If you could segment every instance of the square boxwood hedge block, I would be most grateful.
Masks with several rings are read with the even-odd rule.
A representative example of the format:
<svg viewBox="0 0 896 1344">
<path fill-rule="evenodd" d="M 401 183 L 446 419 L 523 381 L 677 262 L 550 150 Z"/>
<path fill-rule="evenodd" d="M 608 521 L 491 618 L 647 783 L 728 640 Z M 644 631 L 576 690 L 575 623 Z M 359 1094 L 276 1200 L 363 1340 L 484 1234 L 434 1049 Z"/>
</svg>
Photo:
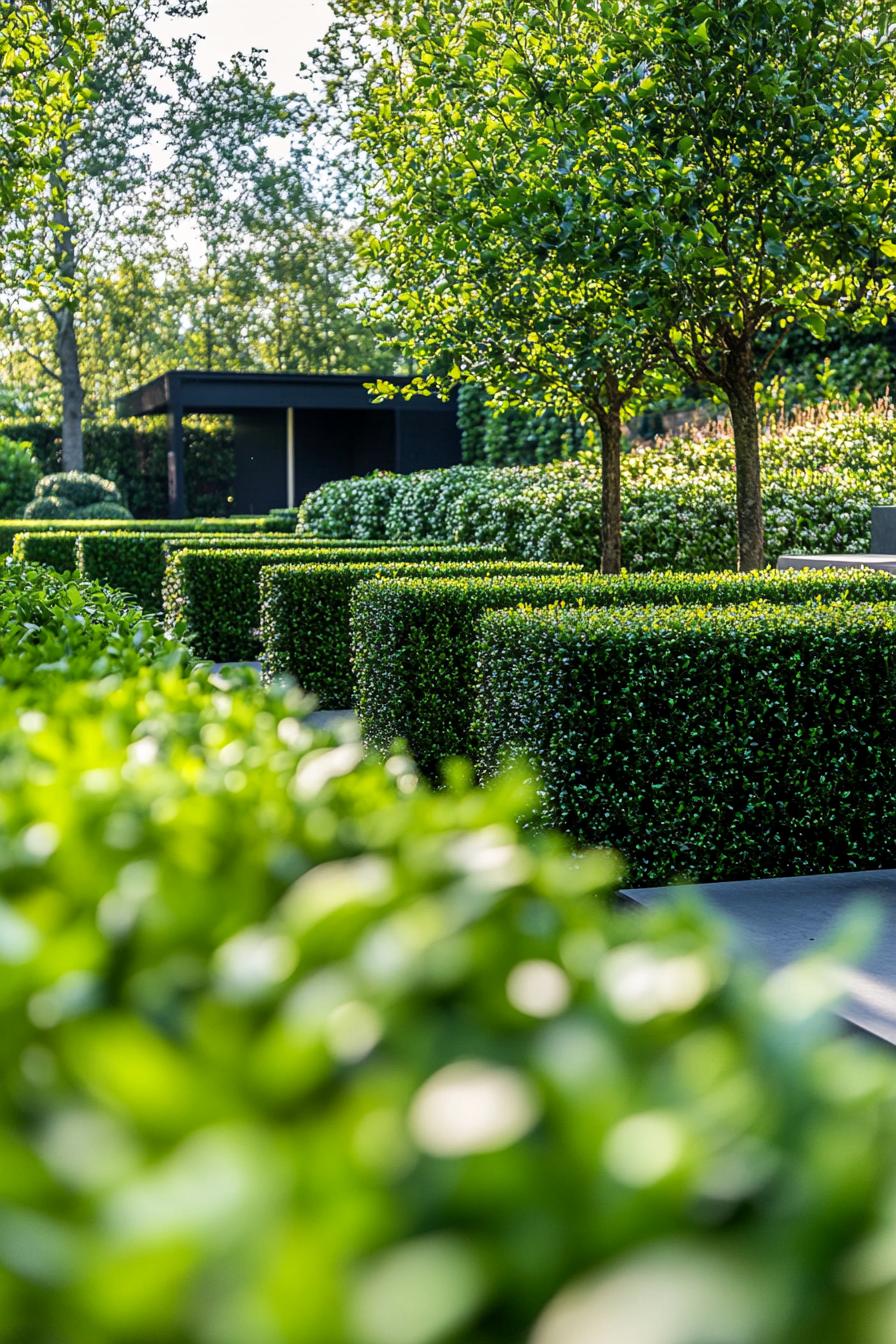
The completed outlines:
<svg viewBox="0 0 896 1344">
<path fill-rule="evenodd" d="M 166 564 L 173 548 L 253 548 L 257 546 L 285 545 L 290 547 L 296 544 L 291 537 L 272 542 L 270 534 L 249 535 L 205 534 L 187 536 L 158 529 L 146 532 L 125 531 L 80 533 L 77 547 L 78 568 L 83 575 L 129 592 L 149 611 L 161 612 L 163 604 L 163 583 Z"/>
<path fill-rule="evenodd" d="M 183 621 L 187 639 L 198 657 L 215 661 L 255 661 L 261 650 L 259 585 L 262 568 L 286 563 L 378 563 L 394 557 L 395 551 L 376 546 L 367 548 L 306 548 L 294 545 L 278 546 L 259 547 L 174 550 L 166 568 L 164 584 L 164 612 L 169 629 Z M 403 561 L 437 561 L 462 558 L 466 551 L 455 545 L 423 545 L 401 551 Z"/>
<path fill-rule="evenodd" d="M 216 519 L 212 518 L 172 519 L 129 519 L 0 519 L 0 554 L 11 554 L 15 536 L 21 532 L 86 531 L 129 531 L 136 532 L 161 531 L 192 536 L 220 532 L 224 534 L 253 536 L 260 532 L 263 519 Z"/>
<path fill-rule="evenodd" d="M 354 701 L 354 681 L 351 664 L 350 617 L 351 596 L 358 584 L 379 575 L 445 577 L 557 573 L 562 567 L 555 565 L 497 560 L 415 562 L 393 562 L 276 566 L 262 569 L 260 589 L 261 611 L 262 663 L 266 678 L 284 674 L 295 679 L 304 691 L 315 694 L 322 708 L 346 708 Z"/>
<path fill-rule="evenodd" d="M 766 572 L 747 574 L 719 573 L 700 575 L 666 573 L 607 577 L 589 574 L 549 579 L 505 578 L 447 580 L 388 579 L 362 585 L 353 598 L 352 637 L 359 713 L 365 740 L 382 751 L 398 738 L 406 741 L 421 770 L 434 778 L 446 757 L 471 754 L 470 709 L 475 674 L 477 621 L 484 611 L 525 604 L 544 606 L 559 602 L 591 606 L 749 603 L 758 600 L 787 604 L 842 598 L 860 601 L 896 600 L 892 577 L 868 571 Z"/>
<path fill-rule="evenodd" d="M 44 565 L 63 573 L 76 573 L 78 568 L 76 548 L 78 532 L 56 529 L 52 531 L 27 531 L 17 533 L 14 538 L 12 554 L 15 560 L 24 563 Z"/>
<path fill-rule="evenodd" d="M 515 610 L 489 613 L 481 620 L 479 690 L 474 727 L 480 766 L 486 775 L 509 753 L 525 755 L 541 779 L 544 821 L 583 841 L 612 845 L 622 853 L 637 884 L 665 883 L 680 877 L 708 881 L 843 871 L 896 865 L 896 792 L 892 784 L 896 752 L 896 605 L 841 602 L 828 605 L 726 607 Z"/>
</svg>

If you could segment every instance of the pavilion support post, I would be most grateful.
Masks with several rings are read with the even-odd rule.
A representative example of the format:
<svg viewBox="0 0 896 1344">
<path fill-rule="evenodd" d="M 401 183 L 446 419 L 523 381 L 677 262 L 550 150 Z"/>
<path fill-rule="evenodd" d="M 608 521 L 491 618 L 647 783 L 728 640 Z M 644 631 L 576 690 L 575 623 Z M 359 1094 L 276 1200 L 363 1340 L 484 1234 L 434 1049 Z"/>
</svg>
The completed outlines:
<svg viewBox="0 0 896 1344">
<path fill-rule="evenodd" d="M 289 407 L 286 412 L 287 418 L 287 505 L 290 509 L 295 507 L 295 483 L 296 479 L 295 466 L 295 411 L 293 407 Z"/>
<path fill-rule="evenodd" d="M 184 451 L 183 412 L 180 400 L 169 400 L 168 417 L 168 484 L 169 518 L 183 518 L 187 516 L 187 505 L 185 479 Z"/>
<path fill-rule="evenodd" d="M 403 469 L 402 454 L 403 445 L 402 440 L 402 418 L 400 406 L 396 406 L 394 413 L 394 465 L 393 470 L 400 473 Z"/>
</svg>

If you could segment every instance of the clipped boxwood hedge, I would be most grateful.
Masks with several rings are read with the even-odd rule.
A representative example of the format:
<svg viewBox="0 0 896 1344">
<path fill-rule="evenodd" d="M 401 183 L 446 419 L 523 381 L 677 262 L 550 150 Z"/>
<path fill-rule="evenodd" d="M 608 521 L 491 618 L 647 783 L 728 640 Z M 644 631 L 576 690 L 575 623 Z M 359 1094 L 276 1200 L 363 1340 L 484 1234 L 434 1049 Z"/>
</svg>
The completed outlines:
<svg viewBox="0 0 896 1344">
<path fill-rule="evenodd" d="M 77 546 L 78 532 L 58 530 L 51 531 L 20 532 L 13 537 L 12 556 L 22 563 L 41 564 L 63 573 L 75 573 L 78 569 Z"/>
<path fill-rule="evenodd" d="M 261 530 L 265 520 L 260 518 L 231 519 L 196 518 L 186 519 L 79 519 L 75 523 L 70 519 L 0 519 L 0 555 L 12 553 L 14 538 L 18 533 L 45 533 L 60 530 L 81 532 L 114 530 L 143 532 L 160 530 L 177 534 L 195 535 L 209 532 L 252 536 Z"/>
<path fill-rule="evenodd" d="M 84 575 L 131 593 L 149 611 L 161 612 L 163 604 L 163 582 L 167 560 L 179 549 L 250 549 L 273 546 L 299 550 L 344 549 L 333 543 L 316 541 L 291 535 L 272 540 L 270 532 L 261 532 L 257 535 L 218 533 L 213 532 L 187 535 L 177 531 L 170 532 L 158 528 L 147 532 L 127 530 L 79 532 L 75 550 L 77 570 Z M 405 550 L 419 548 L 396 545 L 388 548 L 400 555 Z M 34 558 L 40 558 L 40 546 Z"/>
<path fill-rule="evenodd" d="M 166 565 L 171 553 L 178 548 L 218 549 L 268 547 L 272 545 L 307 549 L 312 543 L 291 537 L 279 538 L 272 544 L 270 534 L 248 535 L 217 534 L 213 533 L 184 537 L 182 533 L 170 533 L 160 529 L 148 532 L 119 531 L 108 533 L 87 532 L 79 534 L 76 552 L 79 572 L 109 585 L 132 593 L 147 610 L 161 612 L 163 604 L 163 582 Z"/>
<path fill-rule="evenodd" d="M 469 707 L 473 696 L 477 650 L 477 621 L 485 610 L 528 604 L 541 607 L 557 602 L 591 606 L 749 603 L 758 600 L 780 603 L 801 603 L 842 597 L 858 601 L 896 600 L 892 577 L 881 572 L 840 570 L 691 575 L 674 574 L 603 576 L 586 574 L 552 578 L 505 578 L 441 580 L 387 579 L 362 584 L 353 600 L 352 631 L 358 708 L 365 740 L 383 751 L 398 738 L 406 741 L 421 770 L 434 778 L 446 757 L 472 754 Z"/>
<path fill-rule="evenodd" d="M 354 680 L 351 661 L 350 618 L 351 597 L 358 584 L 379 575 L 437 577 L 535 574 L 562 572 L 565 567 L 529 562 L 489 561 L 444 561 L 433 564 L 393 562 L 278 566 L 262 569 L 260 586 L 262 665 L 266 678 L 284 674 L 295 679 L 305 691 L 316 695 L 322 708 L 346 708 L 354 701 Z"/>
<path fill-rule="evenodd" d="M 489 613 L 482 619 L 478 705 L 474 733 L 486 774 L 510 751 L 524 753 L 542 778 L 545 820 L 584 841 L 611 844 L 623 853 L 638 884 L 663 883 L 681 876 L 706 881 L 876 868 L 896 864 L 896 792 L 892 784 L 896 751 L 896 605 L 840 603 L 709 608 L 529 609 Z"/>
<path fill-rule="evenodd" d="M 397 553 L 389 548 L 369 547 L 306 549 L 273 546 L 269 549 L 261 547 L 222 549 L 188 548 L 172 554 L 166 569 L 164 585 L 164 607 L 166 623 L 170 629 L 183 622 L 188 641 L 198 657 L 219 661 L 255 661 L 261 650 L 259 585 L 262 568 L 279 564 L 302 563 L 388 562 Z M 482 557 L 483 551 L 435 544 L 401 549 L 403 561 L 435 561 Z"/>
</svg>

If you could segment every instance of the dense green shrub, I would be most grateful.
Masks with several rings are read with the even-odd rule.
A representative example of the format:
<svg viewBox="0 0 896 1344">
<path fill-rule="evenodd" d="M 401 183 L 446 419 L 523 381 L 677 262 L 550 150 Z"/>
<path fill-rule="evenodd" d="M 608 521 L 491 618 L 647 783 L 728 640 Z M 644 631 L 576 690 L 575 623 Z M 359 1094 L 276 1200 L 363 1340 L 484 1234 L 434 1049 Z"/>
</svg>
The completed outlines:
<svg viewBox="0 0 896 1344">
<path fill-rule="evenodd" d="M 169 532 L 159 528 L 145 533 L 129 529 L 106 533 L 93 531 L 80 534 L 76 548 L 77 568 L 82 575 L 131 593 L 147 611 L 161 612 L 163 604 L 163 583 L 165 570 L 170 554 L 179 548 L 210 548 L 221 549 L 263 546 L 268 547 L 272 544 L 270 534 L 233 534 Z M 289 536 L 275 544 L 305 550 L 312 544 Z"/>
<path fill-rule="evenodd" d="M 620 848 L 637 883 L 665 882 L 681 876 L 706 881 L 883 867 L 896 863 L 896 800 L 891 783 L 896 742 L 896 607 L 892 604 L 839 603 L 829 605 L 618 609 L 490 612 L 482 620 L 479 705 L 474 733 L 486 771 L 509 750 L 523 752 L 542 780 L 545 820 L 582 839 Z"/>
<path fill-rule="evenodd" d="M 530 562 L 497 561 L 444 561 L 437 563 L 402 563 L 295 565 L 279 565 L 261 570 L 260 593 L 262 664 L 267 679 L 283 674 L 294 678 L 304 691 L 315 694 L 322 708 L 345 708 L 354 702 L 354 679 L 351 660 L 350 611 L 351 596 L 360 582 L 382 575 L 430 577 L 477 576 L 557 571 L 560 567 Z"/>
<path fill-rule="evenodd" d="M 310 534 L 342 539 L 381 540 L 386 537 L 386 519 L 401 476 L 393 473 L 375 472 L 368 476 L 330 481 L 323 489 L 310 493 L 303 501 L 299 509 L 298 531 Z"/>
<path fill-rule="evenodd" d="M 0 688 L 18 687 L 19 695 L 51 709 L 60 687 L 73 681 L 133 674 L 149 663 L 182 664 L 186 656 L 181 644 L 165 637 L 133 603 L 97 584 L 60 576 L 43 565 L 27 565 L 8 558 L 0 563 Z"/>
<path fill-rule="evenodd" d="M 188 537 L 211 535 L 224 535 L 245 536 L 253 539 L 258 533 L 262 519 L 243 520 L 204 518 L 182 520 L 156 519 L 122 519 L 82 518 L 74 521 L 50 517 L 43 519 L 30 518 L 11 521 L 0 519 L 0 555 L 12 553 L 14 537 L 20 533 L 62 531 L 79 533 L 94 531 L 167 532 Z"/>
<path fill-rule="evenodd" d="M 105 520 L 130 520 L 134 517 L 123 505 L 112 502 L 98 502 L 85 506 L 77 511 L 77 517 L 82 520 L 100 519 Z"/>
<path fill-rule="evenodd" d="M 35 498 L 49 497 L 60 498 L 66 501 L 74 508 L 81 508 L 98 503 L 121 503 L 121 494 L 113 481 L 102 478 L 92 473 L 80 471 L 69 471 L 45 475 L 38 481 L 35 491 Z"/>
<path fill-rule="evenodd" d="M 896 1304 L 886 1251 L 896 1233 L 896 1076 L 892 1059 L 833 1036 L 818 1008 L 826 967 L 781 972 L 765 985 L 731 953 L 727 934 L 687 902 L 650 914 L 620 915 L 603 899 L 614 872 L 604 855 L 570 856 L 560 843 L 517 827 L 527 802 L 509 780 L 485 793 L 458 787 L 432 796 L 401 761 L 363 760 L 358 744 L 308 729 L 291 699 L 150 670 L 133 680 L 62 687 L 49 714 L 17 715 L 13 696 L 0 696 L 0 859 L 4 960 L 0 1084 L 2 1339 L 40 1344 L 517 1344 L 521 1341 L 697 1341 L 718 1323 L 726 1344 L 890 1344 Z"/>
<path fill-rule="evenodd" d="M 67 503 L 57 496 L 35 497 L 26 506 L 23 513 L 24 520 L 59 520 L 68 519 L 71 511 Z"/>
<path fill-rule="evenodd" d="M 325 536 L 393 537 L 502 544 L 510 557 L 579 562 L 592 569 L 600 565 L 600 469 L 596 455 L 588 450 L 569 461 L 528 468 L 459 467 L 404 476 L 393 486 L 387 511 L 379 507 L 368 532 L 361 531 L 365 493 L 377 498 L 383 487 L 367 478 L 325 485 L 302 502 L 300 528 Z M 825 409 L 767 433 L 763 446 L 767 555 L 773 560 L 782 553 L 860 552 L 869 548 L 871 505 L 893 503 L 896 477 L 896 419 L 886 406 L 871 410 Z M 623 461 L 623 560 L 629 570 L 673 569 L 695 571 L 732 568 L 735 562 L 735 488 L 731 439 L 723 432 L 632 447 Z"/>
<path fill-rule="evenodd" d="M 0 518 L 13 518 L 21 515 L 34 494 L 35 487 L 40 476 L 40 467 L 33 454 L 29 443 L 10 439 L 0 434 Z"/>
<path fill-rule="evenodd" d="M 379 547 L 327 548 L 318 551 L 313 548 L 279 547 L 272 543 L 272 548 L 188 549 L 173 552 L 166 568 L 164 584 L 164 609 L 167 626 L 183 623 L 188 641 L 197 657 L 221 661 L 255 661 L 261 652 L 259 578 L 263 568 L 279 564 L 304 563 L 386 562 L 396 553 Z M 488 558 L 488 553 L 455 546 L 423 545 L 401 551 L 402 560 L 438 561 Z"/>
<path fill-rule="evenodd" d="M 122 504 L 117 486 L 112 482 L 89 473 L 74 471 L 43 476 L 36 484 L 34 499 L 23 512 L 27 519 L 55 518 L 75 520 L 84 519 L 131 519 L 132 515 Z"/>
<path fill-rule="evenodd" d="M 458 406 L 458 426 L 460 431 L 463 461 L 468 464 L 482 464 L 495 466 L 543 464 L 573 456 L 585 446 L 590 436 L 586 428 L 575 417 L 563 418 L 548 410 L 538 415 L 516 409 L 498 412 L 489 409 L 486 390 L 474 384 L 465 384 L 459 389 Z"/>
<path fill-rule="evenodd" d="M 41 531 L 21 532 L 14 536 L 12 554 L 18 562 L 43 565 L 60 572 L 74 574 L 78 569 L 77 547 L 78 532 L 55 529 L 51 531 Z"/>
<path fill-rule="evenodd" d="M 420 769 L 435 778 L 443 761 L 450 756 L 471 754 L 470 705 L 474 696 L 478 620 L 485 611 L 519 605 L 544 606 L 559 602 L 589 606 L 644 605 L 714 605 L 762 601 L 788 604 L 841 598 L 857 601 L 881 601 L 896 595 L 890 575 L 870 572 L 771 571 L 760 574 L 578 576 L 549 578 L 506 578 L 447 580 L 387 579 L 362 584 L 352 603 L 352 641 L 358 708 L 365 740 L 384 751 L 397 739 L 406 741 Z"/>
</svg>

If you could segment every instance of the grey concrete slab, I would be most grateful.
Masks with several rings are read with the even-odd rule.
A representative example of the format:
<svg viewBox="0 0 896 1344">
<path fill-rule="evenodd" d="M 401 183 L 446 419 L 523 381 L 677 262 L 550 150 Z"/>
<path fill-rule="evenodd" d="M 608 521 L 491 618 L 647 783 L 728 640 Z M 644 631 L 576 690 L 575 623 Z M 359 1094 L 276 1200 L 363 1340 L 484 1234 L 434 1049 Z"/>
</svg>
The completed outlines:
<svg viewBox="0 0 896 1344">
<path fill-rule="evenodd" d="M 236 662 L 222 663 L 218 662 L 213 664 L 213 671 L 217 673 L 221 672 L 225 668 L 249 668 L 255 671 L 260 675 L 261 674 L 262 666 L 260 662 Z"/>
<path fill-rule="evenodd" d="M 353 710 L 319 710 L 311 713 L 308 717 L 308 723 L 312 726 L 327 729 L 358 729 L 358 722 Z"/>
<path fill-rule="evenodd" d="M 737 940 L 772 969 L 785 965 L 822 947 L 835 924 L 857 898 L 875 897 L 883 915 L 880 934 L 860 965 L 842 967 L 839 974 L 845 996 L 837 1011 L 847 1023 L 896 1046 L 896 868 L 879 871 L 702 884 L 694 888 L 733 923 Z M 620 893 L 626 901 L 650 907 L 682 892 L 680 886 L 643 889 L 630 888 Z"/>
<path fill-rule="evenodd" d="M 896 573 L 896 554 L 879 553 L 857 553 L 841 555 L 783 555 L 778 559 L 776 568 L 780 571 L 791 569 L 860 568 L 880 570 Z"/>
<path fill-rule="evenodd" d="M 876 552 L 896 552 L 896 506 L 872 506 L 871 535 L 871 551 Z"/>
</svg>

